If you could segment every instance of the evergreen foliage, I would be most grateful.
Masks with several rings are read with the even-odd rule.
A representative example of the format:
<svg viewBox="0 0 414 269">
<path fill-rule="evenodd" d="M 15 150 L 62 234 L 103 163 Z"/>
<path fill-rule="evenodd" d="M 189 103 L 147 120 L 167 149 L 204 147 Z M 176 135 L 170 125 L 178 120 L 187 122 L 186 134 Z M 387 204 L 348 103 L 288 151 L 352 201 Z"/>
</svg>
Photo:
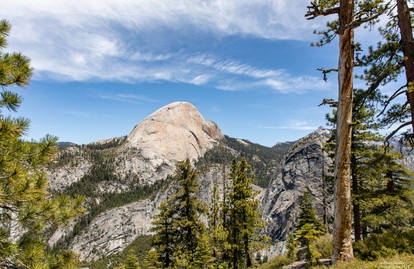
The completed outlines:
<svg viewBox="0 0 414 269">
<path fill-rule="evenodd" d="M 19 53 L 4 53 L 0 51 L 0 83 L 1 87 L 0 106 L 0 223 L 0 268 L 70 268 L 75 266 L 75 255 L 70 252 L 65 252 L 54 254 L 47 251 L 46 234 L 48 227 L 64 224 L 83 211 L 82 206 L 83 199 L 79 197 L 72 199 L 64 195 L 51 196 L 47 189 L 48 183 L 42 168 L 49 163 L 56 150 L 56 137 L 47 136 L 39 142 L 28 142 L 23 140 L 23 135 L 27 132 L 29 124 L 28 119 L 7 117 L 3 115 L 5 109 L 15 112 L 21 103 L 21 98 L 15 93 L 7 89 L 16 86 L 23 87 L 28 84 L 32 74 L 32 70 L 29 59 Z M 10 24 L 3 19 L 0 23 L 0 49 L 4 49 L 7 45 L 6 38 L 10 30 Z"/>
<path fill-rule="evenodd" d="M 162 203 L 160 207 L 160 213 L 155 217 L 152 230 L 155 234 L 153 240 L 153 245 L 158 255 L 164 269 L 173 266 L 178 266 L 192 268 L 207 268 L 213 261 L 210 243 L 205 234 L 206 228 L 204 224 L 200 219 L 201 214 L 207 214 L 207 208 L 205 204 L 198 199 L 199 186 L 196 180 L 198 176 L 191 166 L 189 159 L 179 164 L 175 174 L 174 181 L 179 187 L 178 191 L 170 198 Z"/>
<path fill-rule="evenodd" d="M 212 256 L 216 259 L 216 264 L 225 263 L 226 257 L 225 255 L 230 247 L 227 241 L 228 239 L 228 232 L 224 224 L 223 217 L 222 219 L 223 213 L 223 203 L 220 203 L 220 201 L 216 185 L 213 188 L 213 193 L 209 210 L 209 223 L 208 227 L 209 231 L 212 250 Z M 222 193 L 225 195 L 225 192 Z"/>
<path fill-rule="evenodd" d="M 260 230 L 264 228 L 266 224 L 261 218 L 261 214 L 258 208 L 260 202 L 254 198 L 258 192 L 254 192 L 252 185 L 255 181 L 255 177 L 250 166 L 244 157 L 240 162 L 233 160 L 229 177 L 231 182 L 228 207 L 227 211 L 228 215 L 228 224 L 225 225 L 228 233 L 228 241 L 229 245 L 228 256 L 232 268 L 246 268 L 253 265 L 253 253 L 266 247 L 266 243 L 270 240 L 267 236 L 260 234 Z"/>
<path fill-rule="evenodd" d="M 153 261 L 153 256 L 151 252 L 151 246 L 152 236 L 148 235 L 139 236 L 130 244 L 123 250 L 120 252 L 103 257 L 101 259 L 88 263 L 82 263 L 82 267 L 87 267 L 91 269 L 101 269 L 112 268 L 118 266 L 122 266 L 125 262 L 128 256 L 132 255 L 136 257 L 142 267 L 146 269 L 149 268 L 150 263 L 148 262 Z M 157 268 L 162 268 L 156 264 Z"/>
<path fill-rule="evenodd" d="M 372 233 L 379 234 L 388 229 L 392 229 L 396 232 L 401 229 L 405 229 L 411 225 L 414 215 L 412 197 L 413 193 L 411 187 L 413 182 L 409 180 L 412 175 L 400 161 L 403 157 L 399 152 L 391 152 L 392 147 L 384 144 L 384 138 L 379 135 L 378 131 L 381 125 L 376 120 L 377 111 L 374 100 L 378 100 L 382 98 L 379 94 L 371 95 L 370 102 L 365 101 L 366 92 L 357 89 L 354 93 L 355 97 L 353 103 L 354 108 L 353 113 L 353 117 L 355 122 L 352 132 L 352 143 L 351 160 L 353 215 L 355 241 L 368 237 Z M 335 109 L 332 116 L 327 115 L 328 121 L 334 126 L 336 114 Z M 325 148 L 333 152 L 333 145 L 328 143 Z M 336 139 L 334 129 L 332 135 L 332 140 Z"/>
<path fill-rule="evenodd" d="M 319 236 L 323 235 L 326 231 L 326 230 L 320 219 L 317 216 L 316 211 L 313 206 L 313 203 L 310 191 L 307 189 L 304 193 L 300 201 L 299 207 L 300 211 L 299 215 L 299 219 L 295 227 L 295 241 L 297 241 L 299 246 L 304 247 L 306 252 L 306 260 L 312 264 L 316 264 L 317 258 L 321 257 L 321 253 L 316 248 L 315 244 Z"/>
</svg>

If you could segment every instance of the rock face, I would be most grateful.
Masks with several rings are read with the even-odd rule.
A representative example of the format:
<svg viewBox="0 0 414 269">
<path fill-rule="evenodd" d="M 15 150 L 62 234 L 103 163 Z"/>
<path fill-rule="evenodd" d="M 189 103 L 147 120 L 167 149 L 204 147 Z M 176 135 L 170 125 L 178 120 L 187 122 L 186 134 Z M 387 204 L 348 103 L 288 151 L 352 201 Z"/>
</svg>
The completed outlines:
<svg viewBox="0 0 414 269">
<path fill-rule="evenodd" d="M 133 147 L 141 149 L 143 157 L 150 159 L 156 162 L 164 161 L 168 162 L 173 161 L 175 162 L 187 159 L 193 160 L 202 157 L 206 151 L 214 146 L 218 140 L 224 137 L 216 124 L 210 121 L 206 121 L 198 111 L 192 104 L 185 102 L 175 102 L 163 107 L 150 115 L 136 126 L 127 137 L 126 146 Z"/>
<path fill-rule="evenodd" d="M 322 150 L 323 145 L 330 135 L 329 131 L 321 128 L 313 133 L 301 139 L 295 143 L 286 155 L 281 164 L 281 169 L 276 178 L 272 181 L 267 189 L 262 201 L 261 210 L 266 219 L 269 224 L 265 229 L 267 234 L 275 241 L 285 240 L 288 233 L 292 231 L 297 220 L 299 200 L 306 188 L 310 189 L 315 205 L 320 217 L 325 214 L 332 217 L 332 197 L 328 197 L 330 206 L 325 210 L 322 204 L 323 196 L 322 175 L 328 172 L 323 170 L 332 162 Z M 275 252 L 280 252 L 284 249 L 283 245 L 279 245 L 274 248 Z"/>
<path fill-rule="evenodd" d="M 57 157 L 64 161 L 61 162 L 60 165 L 52 166 L 47 169 L 47 177 L 49 181 L 49 185 L 51 190 L 56 191 L 60 191 L 65 189 L 65 188 L 78 181 L 87 173 L 92 165 L 90 161 L 85 158 L 82 153 L 80 149 L 71 145 L 58 153 Z"/>
<path fill-rule="evenodd" d="M 137 236 L 149 233 L 149 228 L 151 223 L 151 219 L 154 207 L 153 202 L 148 200 L 142 200 L 118 208 L 112 209 L 96 217 L 87 228 L 79 236 L 75 237 L 70 246 L 70 248 L 81 255 L 81 259 L 89 261 L 115 253 L 123 249 L 135 240 Z"/>
</svg>

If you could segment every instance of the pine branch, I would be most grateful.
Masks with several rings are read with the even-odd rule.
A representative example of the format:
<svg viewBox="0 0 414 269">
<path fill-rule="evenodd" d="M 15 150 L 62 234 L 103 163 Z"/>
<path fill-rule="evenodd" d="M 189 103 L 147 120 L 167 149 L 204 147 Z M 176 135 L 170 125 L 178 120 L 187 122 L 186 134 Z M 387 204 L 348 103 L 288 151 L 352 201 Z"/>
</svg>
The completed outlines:
<svg viewBox="0 0 414 269">
<path fill-rule="evenodd" d="M 338 102 L 333 100 L 334 99 L 325 99 L 327 98 L 323 99 L 322 103 L 317 106 L 328 105 L 331 107 L 336 107 L 338 106 Z"/>
<path fill-rule="evenodd" d="M 322 69 L 324 68 L 317 68 L 317 70 L 322 72 L 323 74 L 323 80 L 326 81 L 327 81 L 327 73 L 334 72 L 338 72 L 338 68 Z"/>
<path fill-rule="evenodd" d="M 402 124 L 391 132 L 385 139 L 385 143 L 388 144 L 389 140 L 390 139 L 399 131 L 403 128 L 407 126 L 412 124 L 412 121 L 408 122 L 406 122 Z"/>
<path fill-rule="evenodd" d="M 307 20 L 311 20 L 317 17 L 322 16 L 326 16 L 334 14 L 339 14 L 339 7 L 332 8 L 321 10 L 319 8 L 316 4 L 312 3 L 311 2 L 311 6 L 307 6 L 308 10 L 308 11 L 305 15 L 305 16 Z"/>
<path fill-rule="evenodd" d="M 406 86 L 407 88 L 407 84 L 401 87 L 395 92 L 394 92 L 392 96 L 385 101 L 384 106 L 384 107 L 381 112 L 377 115 L 377 117 L 381 116 L 383 114 L 390 103 L 391 101 L 400 95 L 406 92 L 406 90 L 402 91 L 400 90 L 403 90 Z"/>
<path fill-rule="evenodd" d="M 374 15 L 369 16 L 364 18 L 362 18 L 362 13 L 361 16 L 360 14 L 358 19 L 353 21 L 348 25 L 347 24 L 346 28 L 356 28 L 363 24 L 364 23 L 372 21 L 376 19 L 383 14 L 388 10 L 390 5 L 391 5 L 391 1 L 389 2 L 388 2 L 382 10 Z"/>
</svg>

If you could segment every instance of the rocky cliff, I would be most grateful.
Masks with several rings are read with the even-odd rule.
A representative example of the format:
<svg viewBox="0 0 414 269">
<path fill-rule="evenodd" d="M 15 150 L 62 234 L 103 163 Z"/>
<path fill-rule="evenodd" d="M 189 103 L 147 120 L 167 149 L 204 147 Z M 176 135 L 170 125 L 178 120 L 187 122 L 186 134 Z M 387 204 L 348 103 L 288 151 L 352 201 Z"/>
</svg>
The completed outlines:
<svg viewBox="0 0 414 269">
<path fill-rule="evenodd" d="M 319 127 L 315 132 L 297 141 L 289 150 L 280 164 L 281 168 L 279 172 L 269 185 L 262 200 L 261 209 L 262 213 L 269 225 L 265 228 L 266 232 L 272 239 L 275 244 L 272 250 L 274 252 L 282 252 L 284 249 L 284 241 L 288 233 L 293 231 L 294 225 L 296 223 L 299 211 L 299 199 L 307 187 L 311 192 L 314 203 L 320 217 L 324 216 L 329 225 L 333 212 L 333 208 L 332 197 L 325 194 L 322 178 L 328 173 L 327 168 L 333 161 L 321 150 L 324 144 L 330 135 L 330 131 Z M 324 207 L 324 202 L 328 205 Z"/>
</svg>

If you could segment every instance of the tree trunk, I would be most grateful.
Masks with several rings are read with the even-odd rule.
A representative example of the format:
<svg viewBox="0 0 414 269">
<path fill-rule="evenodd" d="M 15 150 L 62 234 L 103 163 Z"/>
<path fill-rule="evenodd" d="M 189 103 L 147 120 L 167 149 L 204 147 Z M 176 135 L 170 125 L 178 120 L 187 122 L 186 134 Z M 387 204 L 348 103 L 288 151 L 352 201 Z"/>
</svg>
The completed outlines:
<svg viewBox="0 0 414 269">
<path fill-rule="evenodd" d="M 357 241 L 361 240 L 361 224 L 360 218 L 361 220 L 360 213 L 360 209 L 358 201 L 356 198 L 357 197 L 359 192 L 358 181 L 356 174 L 356 168 L 357 164 L 356 163 L 355 157 L 352 153 L 351 160 L 352 180 L 352 194 L 355 195 L 353 199 L 353 206 L 354 226 L 354 233 L 355 241 Z"/>
<path fill-rule="evenodd" d="M 410 13 L 407 2 L 407 0 L 397 0 L 397 5 L 398 23 L 400 31 L 402 48 L 405 59 L 404 63 L 407 83 L 408 87 L 407 92 L 407 98 L 410 105 L 412 125 L 413 132 L 414 134 L 414 50 L 413 29 L 412 29 Z"/>
<path fill-rule="evenodd" d="M 348 261 L 353 259 L 353 253 L 351 236 L 352 226 L 351 201 L 351 178 L 350 167 L 351 145 L 352 117 L 352 90 L 354 47 L 353 49 L 354 30 L 349 26 L 353 18 L 353 0 L 340 0 L 339 25 L 339 44 L 340 48 L 338 70 L 338 82 L 339 90 L 337 120 L 337 140 L 335 164 L 335 209 L 333 258 L 333 262 L 340 261 Z"/>
</svg>

